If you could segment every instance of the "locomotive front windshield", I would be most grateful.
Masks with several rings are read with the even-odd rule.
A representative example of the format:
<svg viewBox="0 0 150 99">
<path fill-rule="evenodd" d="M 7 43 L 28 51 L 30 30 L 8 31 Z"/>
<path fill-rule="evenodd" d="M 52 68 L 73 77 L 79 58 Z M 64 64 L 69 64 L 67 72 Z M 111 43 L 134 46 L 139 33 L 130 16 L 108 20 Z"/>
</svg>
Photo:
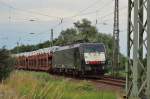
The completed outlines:
<svg viewBox="0 0 150 99">
<path fill-rule="evenodd" d="M 99 45 L 101 44 L 97 45 L 86 45 L 84 48 L 84 56 L 85 62 L 86 64 L 90 64 L 93 63 L 91 64 L 96 63 L 105 62 L 106 58 L 105 57 L 105 49 L 103 44 Z"/>
<path fill-rule="evenodd" d="M 86 47 L 85 45 L 84 52 L 84 53 L 88 53 L 97 52 L 105 52 L 104 46 L 102 45 L 87 45 Z"/>
</svg>

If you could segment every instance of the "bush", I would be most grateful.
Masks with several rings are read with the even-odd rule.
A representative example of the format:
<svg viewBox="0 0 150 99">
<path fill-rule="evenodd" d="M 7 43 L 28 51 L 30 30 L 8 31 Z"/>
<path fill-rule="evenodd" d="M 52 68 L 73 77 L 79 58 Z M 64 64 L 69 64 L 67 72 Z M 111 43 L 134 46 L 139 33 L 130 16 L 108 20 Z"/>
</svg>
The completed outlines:
<svg viewBox="0 0 150 99">
<path fill-rule="evenodd" d="M 4 49 L 0 49 L 0 81 L 1 81 L 7 77 L 8 77 L 11 71 L 13 70 L 14 66 L 14 59 L 10 56 L 9 51 L 3 48 Z"/>
</svg>

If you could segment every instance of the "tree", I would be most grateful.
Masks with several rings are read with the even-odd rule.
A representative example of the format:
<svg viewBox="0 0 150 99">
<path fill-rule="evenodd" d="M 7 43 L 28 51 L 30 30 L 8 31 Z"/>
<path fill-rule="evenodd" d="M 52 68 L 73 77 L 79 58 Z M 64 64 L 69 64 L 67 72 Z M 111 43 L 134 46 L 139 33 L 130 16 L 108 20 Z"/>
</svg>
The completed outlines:
<svg viewBox="0 0 150 99">
<path fill-rule="evenodd" d="M 74 42 L 77 35 L 77 31 L 75 29 L 71 28 L 69 29 L 67 29 L 61 32 L 58 38 L 58 40 L 59 40 L 64 44 L 62 45 L 67 44 L 72 44 Z"/>
<path fill-rule="evenodd" d="M 9 53 L 9 51 L 7 51 L 7 50 L 3 48 L 4 49 L 0 49 L 0 81 L 4 79 L 9 76 L 10 72 L 13 70 L 14 66 L 14 61 L 11 57 Z"/>
<path fill-rule="evenodd" d="M 99 32 L 97 31 L 96 27 L 91 25 L 91 22 L 86 19 L 83 19 L 81 22 L 79 21 L 75 23 L 74 24 L 74 25 L 78 32 L 79 36 L 79 37 L 83 37 L 83 40 L 85 40 L 85 42 L 89 42 L 90 40 L 95 38 L 97 33 Z"/>
</svg>

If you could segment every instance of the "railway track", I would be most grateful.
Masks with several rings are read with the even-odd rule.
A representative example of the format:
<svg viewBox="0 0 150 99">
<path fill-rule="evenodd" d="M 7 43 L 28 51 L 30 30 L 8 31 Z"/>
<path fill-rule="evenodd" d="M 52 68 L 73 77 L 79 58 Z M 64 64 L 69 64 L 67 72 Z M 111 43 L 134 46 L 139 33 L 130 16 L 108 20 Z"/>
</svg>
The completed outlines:
<svg viewBox="0 0 150 99">
<path fill-rule="evenodd" d="M 86 76 L 80 78 L 76 77 L 78 78 L 74 77 L 76 78 L 72 77 L 69 77 L 70 78 L 76 79 L 79 80 L 87 80 L 92 82 L 96 82 L 98 84 L 102 84 L 102 83 L 110 86 L 114 86 L 122 88 L 125 87 L 126 82 L 125 78 L 115 78 L 111 76 L 107 76 L 105 75 L 101 77 L 97 77 L 93 76 L 92 78 L 92 76 L 88 77 L 90 76 L 86 77 Z M 68 77 L 68 76 L 66 76 L 64 77 Z"/>
<path fill-rule="evenodd" d="M 124 79 L 112 78 L 114 77 L 108 76 L 104 76 L 99 79 L 93 80 L 92 79 L 93 82 L 102 83 L 114 86 L 120 87 L 124 87 L 126 82 Z"/>
<path fill-rule="evenodd" d="M 94 77 L 96 76 L 92 77 L 79 77 L 65 76 L 65 77 L 78 80 L 87 80 L 92 82 L 96 82 L 98 84 L 102 84 L 102 83 L 107 85 L 114 86 L 122 88 L 125 87 L 126 81 L 124 78 L 115 78 L 111 76 L 107 76 L 105 75 L 101 77 Z"/>
</svg>

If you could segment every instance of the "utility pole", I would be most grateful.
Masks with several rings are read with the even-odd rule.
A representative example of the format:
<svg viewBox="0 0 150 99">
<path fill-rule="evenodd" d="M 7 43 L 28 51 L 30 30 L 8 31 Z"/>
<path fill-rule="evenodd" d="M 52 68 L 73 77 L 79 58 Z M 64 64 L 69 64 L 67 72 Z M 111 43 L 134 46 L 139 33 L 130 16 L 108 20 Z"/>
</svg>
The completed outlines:
<svg viewBox="0 0 150 99">
<path fill-rule="evenodd" d="M 113 61 L 112 64 L 113 62 L 112 66 L 113 64 L 112 68 L 112 72 L 114 77 L 117 72 L 117 68 L 119 67 L 119 0 L 115 0 L 115 4 L 114 15 L 114 22 L 113 37 Z"/>
<path fill-rule="evenodd" d="M 17 55 L 19 52 L 19 42 L 17 42 Z"/>
<path fill-rule="evenodd" d="M 51 37 L 50 42 L 51 40 L 51 46 L 53 46 L 53 29 L 51 29 Z"/>
</svg>

